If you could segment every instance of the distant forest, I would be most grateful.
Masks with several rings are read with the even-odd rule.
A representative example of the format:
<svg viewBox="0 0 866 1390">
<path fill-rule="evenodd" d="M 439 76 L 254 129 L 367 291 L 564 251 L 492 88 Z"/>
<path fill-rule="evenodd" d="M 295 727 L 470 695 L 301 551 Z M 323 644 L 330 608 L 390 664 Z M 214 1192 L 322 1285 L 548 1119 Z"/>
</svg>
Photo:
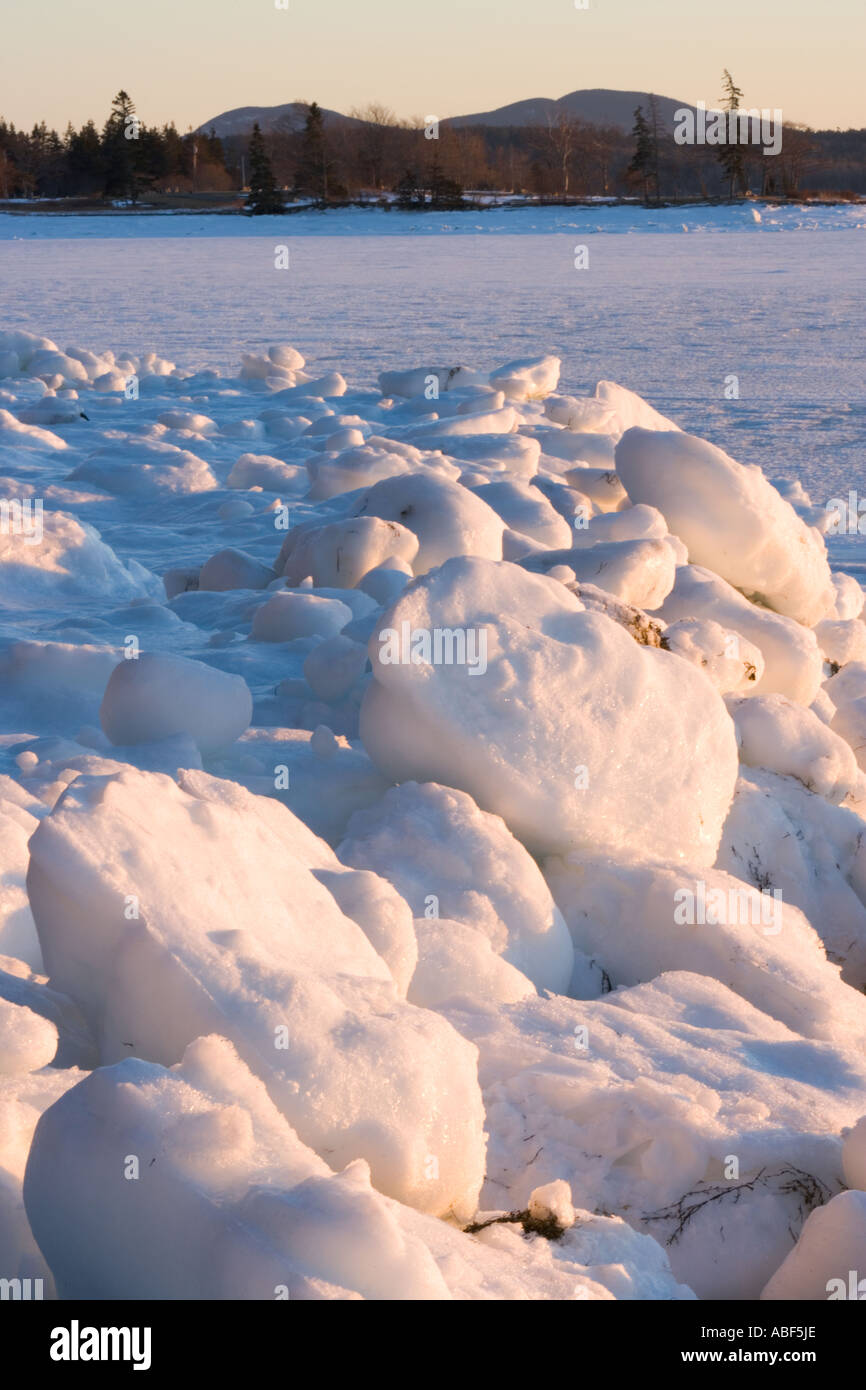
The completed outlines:
<svg viewBox="0 0 866 1390">
<path fill-rule="evenodd" d="M 866 195 L 866 130 L 818 131 L 785 125 L 781 154 L 765 157 L 758 146 L 740 146 L 732 163 L 712 147 L 676 145 L 672 130 L 661 127 L 652 95 L 637 110 L 632 131 L 561 118 L 545 127 L 453 126 L 444 121 L 433 139 L 421 120 L 401 121 L 389 110 L 376 104 L 326 122 L 315 102 L 308 105 L 303 126 L 219 139 L 214 133 L 179 133 L 174 125 L 148 126 L 139 120 L 129 95 L 120 91 L 101 130 L 90 120 L 77 130 L 70 125 L 60 134 L 41 123 L 27 133 L 0 119 L 0 198 L 141 202 L 159 194 L 246 193 L 253 212 L 301 198 L 323 203 L 396 194 L 400 207 L 459 206 L 466 193 L 503 192 L 554 199 L 636 195 L 649 202 L 680 198 L 755 195 L 854 197 Z M 267 207 L 257 206 L 263 189 Z"/>
</svg>

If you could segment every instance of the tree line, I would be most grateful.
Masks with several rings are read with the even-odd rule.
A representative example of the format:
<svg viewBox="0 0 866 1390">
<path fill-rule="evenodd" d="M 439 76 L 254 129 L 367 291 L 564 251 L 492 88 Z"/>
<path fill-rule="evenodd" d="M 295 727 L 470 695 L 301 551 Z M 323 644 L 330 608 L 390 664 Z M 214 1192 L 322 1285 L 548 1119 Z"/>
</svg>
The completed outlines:
<svg viewBox="0 0 866 1390">
<path fill-rule="evenodd" d="M 461 206 L 465 191 L 526 194 L 548 199 L 638 196 L 649 202 L 691 197 L 726 197 L 746 193 L 792 195 L 811 193 L 856 196 L 866 194 L 866 130 L 817 131 L 786 124 L 781 154 L 766 157 L 759 146 L 712 147 L 679 145 L 659 117 L 656 100 L 650 93 L 635 112 L 632 130 L 587 123 L 563 114 L 542 126 L 458 126 L 398 118 L 378 103 L 326 120 L 317 103 L 300 103 L 303 121 L 287 119 L 273 129 L 219 138 L 212 132 L 178 132 L 174 124 L 149 127 L 140 120 L 129 94 L 120 90 L 101 129 L 91 120 L 60 135 L 41 122 L 27 133 L 0 119 L 0 197 L 137 202 L 163 194 L 246 193 L 248 211 L 272 210 L 298 199 L 327 204 L 365 197 L 387 197 L 406 208 Z M 725 102 L 729 107 L 743 96 L 725 73 Z"/>
</svg>

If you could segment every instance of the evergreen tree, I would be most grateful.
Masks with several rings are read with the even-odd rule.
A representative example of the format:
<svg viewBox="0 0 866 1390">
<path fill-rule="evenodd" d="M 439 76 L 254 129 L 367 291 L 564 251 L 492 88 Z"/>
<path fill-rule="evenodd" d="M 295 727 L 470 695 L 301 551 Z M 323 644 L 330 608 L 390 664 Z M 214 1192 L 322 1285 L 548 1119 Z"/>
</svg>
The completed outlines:
<svg viewBox="0 0 866 1390">
<path fill-rule="evenodd" d="M 249 193 L 245 205 L 253 215 L 281 213 L 284 208 L 283 200 L 278 191 L 271 164 L 266 151 L 265 144 L 259 125 L 254 123 L 248 150 L 250 172 L 249 183 Z"/>
<path fill-rule="evenodd" d="M 642 182 L 644 201 L 648 202 L 648 190 L 650 177 L 656 162 L 657 157 L 651 128 L 644 114 L 643 107 L 639 105 L 634 112 L 635 121 L 632 131 L 632 136 L 635 142 L 633 155 L 628 167 L 628 173 L 640 178 Z"/>
<path fill-rule="evenodd" d="M 308 108 L 294 181 L 294 194 L 304 197 L 312 197 L 321 202 L 327 201 L 329 190 L 329 162 L 323 114 L 315 100 Z"/>
<path fill-rule="evenodd" d="M 72 196 L 91 195 L 101 190 L 104 183 L 104 159 L 99 134 L 92 120 L 85 123 L 78 132 L 70 130 L 67 134 L 66 145 L 66 192 Z"/>
<path fill-rule="evenodd" d="M 425 195 L 419 184 L 416 174 L 412 170 L 407 170 L 397 185 L 395 190 L 397 194 L 396 205 L 402 210 L 412 210 L 424 205 L 425 201 Z"/>
<path fill-rule="evenodd" d="M 102 145 L 105 196 L 127 199 L 135 203 L 142 187 L 151 180 L 144 169 L 141 151 L 141 124 L 135 113 L 135 106 L 128 94 L 122 88 L 114 99 L 109 117 L 103 130 Z"/>
<path fill-rule="evenodd" d="M 435 209 L 446 210 L 453 210 L 463 206 L 463 190 L 459 183 L 445 175 L 437 159 L 434 159 L 431 169 L 429 182 L 430 198 L 430 206 Z"/>
<path fill-rule="evenodd" d="M 720 145 L 716 152 L 717 158 L 728 180 L 728 197 L 733 198 L 735 185 L 741 189 L 745 189 L 745 157 L 743 148 L 735 138 L 732 142 Z M 724 110 L 728 112 L 738 111 L 744 94 L 735 84 L 729 72 L 726 68 L 723 72 L 724 93 L 722 98 Z M 730 136 L 732 123 L 728 121 L 728 135 Z"/>
</svg>

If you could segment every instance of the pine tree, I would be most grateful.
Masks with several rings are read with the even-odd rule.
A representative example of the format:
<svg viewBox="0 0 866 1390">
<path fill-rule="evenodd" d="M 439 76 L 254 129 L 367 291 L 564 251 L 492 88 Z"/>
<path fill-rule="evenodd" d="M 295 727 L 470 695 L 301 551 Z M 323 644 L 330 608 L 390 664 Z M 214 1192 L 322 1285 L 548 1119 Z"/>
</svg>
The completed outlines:
<svg viewBox="0 0 866 1390">
<path fill-rule="evenodd" d="M 716 152 L 717 158 L 728 179 L 729 186 L 728 197 L 733 198 L 735 183 L 742 189 L 745 187 L 745 159 L 742 147 L 736 140 L 719 146 Z M 735 84 L 729 72 L 726 68 L 723 72 L 724 93 L 722 98 L 724 111 L 735 112 L 740 109 L 743 93 Z M 728 120 L 728 135 L 730 136 L 732 123 Z"/>
<path fill-rule="evenodd" d="M 246 206 L 252 215 L 281 213 L 284 209 L 283 201 L 277 189 L 272 167 L 265 148 L 264 140 L 259 125 L 255 122 L 251 135 L 248 152 L 250 168 L 249 191 Z"/>
<path fill-rule="evenodd" d="M 103 130 L 102 145 L 105 196 L 124 198 L 136 203 L 140 189 L 151 180 L 142 166 L 140 137 L 141 125 L 135 113 L 135 106 L 128 94 L 122 88 L 112 102 L 111 112 Z"/>
<path fill-rule="evenodd" d="M 413 210 L 424 205 L 425 195 L 416 175 L 413 171 L 407 170 L 396 186 L 396 206 L 402 210 Z"/>
<path fill-rule="evenodd" d="M 328 200 L 330 164 L 324 127 L 323 113 L 315 101 L 309 105 L 301 138 L 300 153 L 294 181 L 294 194 L 304 197 L 312 197 L 321 202 Z"/>
<path fill-rule="evenodd" d="M 463 190 L 459 183 L 453 179 L 445 175 L 437 158 L 434 158 L 429 174 L 430 207 L 439 210 L 452 210 L 462 207 L 464 203 Z"/>
<path fill-rule="evenodd" d="M 643 107 L 639 105 L 634 112 L 635 123 L 631 132 L 635 142 L 634 152 L 628 167 L 628 173 L 641 178 L 643 186 L 644 203 L 648 201 L 649 180 L 657 158 L 651 128 L 643 112 Z"/>
</svg>

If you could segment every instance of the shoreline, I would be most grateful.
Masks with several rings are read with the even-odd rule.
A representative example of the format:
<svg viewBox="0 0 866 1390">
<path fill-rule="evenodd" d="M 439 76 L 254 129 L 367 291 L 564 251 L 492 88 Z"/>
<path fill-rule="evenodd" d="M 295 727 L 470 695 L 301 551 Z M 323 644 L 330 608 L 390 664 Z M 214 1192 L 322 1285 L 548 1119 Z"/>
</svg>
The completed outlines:
<svg viewBox="0 0 866 1390">
<path fill-rule="evenodd" d="M 537 211 L 543 208 L 601 210 L 623 207 L 652 214 L 667 209 L 728 208 L 772 208 L 808 207 L 812 209 L 865 206 L 866 197 L 852 198 L 791 197 L 756 195 L 737 198 L 675 198 L 646 203 L 639 199 L 600 196 L 578 199 L 501 198 L 491 194 L 488 201 L 469 200 L 458 206 L 424 206 L 401 208 L 385 201 L 347 200 L 322 207 L 313 203 L 287 204 L 281 212 L 269 216 L 294 216 L 311 213 L 328 214 L 354 211 L 395 213 L 399 215 Z M 51 216 L 100 217 L 209 215 L 255 217 L 239 204 L 204 205 L 195 203 L 158 206 L 147 204 L 119 207 L 111 205 L 61 206 L 59 200 L 32 201 L 25 204 L 19 200 L 0 200 L 0 213 L 12 216 Z"/>
</svg>

